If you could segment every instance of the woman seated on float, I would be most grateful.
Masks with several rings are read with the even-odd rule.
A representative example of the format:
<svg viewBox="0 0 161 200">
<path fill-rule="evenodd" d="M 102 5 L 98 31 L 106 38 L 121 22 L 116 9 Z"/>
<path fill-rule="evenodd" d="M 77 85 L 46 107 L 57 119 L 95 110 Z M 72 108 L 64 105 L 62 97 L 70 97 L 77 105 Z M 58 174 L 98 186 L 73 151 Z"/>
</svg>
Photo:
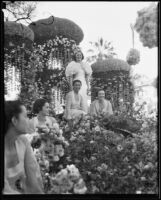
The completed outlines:
<svg viewBox="0 0 161 200">
<path fill-rule="evenodd" d="M 98 94 L 98 99 L 93 101 L 91 104 L 90 109 L 90 115 L 93 116 L 108 116 L 113 114 L 112 106 L 110 102 L 111 101 L 106 100 L 105 98 L 105 94 L 104 90 L 100 89 L 97 94 Z"/>
<path fill-rule="evenodd" d="M 56 127 L 54 128 L 59 129 L 59 125 L 58 124 L 54 118 L 49 116 L 49 110 L 50 110 L 48 101 L 44 99 L 37 99 L 34 104 L 33 107 L 33 113 L 37 115 L 38 116 L 33 117 L 30 121 L 30 133 L 34 133 L 35 132 L 37 128 L 42 129 L 43 132 L 48 133 L 51 128 Z"/>
<path fill-rule="evenodd" d="M 66 120 L 70 122 L 71 121 L 76 119 L 80 119 L 82 116 L 86 114 L 86 108 L 82 97 L 79 93 L 79 91 L 81 87 L 82 84 L 80 80 L 74 80 L 73 83 L 73 90 L 67 94 L 66 99 L 66 104 L 65 108 L 64 117 Z"/>
<path fill-rule="evenodd" d="M 4 134 L 5 138 L 4 153 L 4 159 L 5 163 L 4 170 L 4 186 L 3 193 L 6 194 L 43 194 L 43 184 L 39 166 L 37 162 L 30 144 L 25 135 L 28 132 L 29 120 L 27 116 L 27 112 L 25 106 L 19 101 L 5 101 L 5 127 Z"/>
</svg>

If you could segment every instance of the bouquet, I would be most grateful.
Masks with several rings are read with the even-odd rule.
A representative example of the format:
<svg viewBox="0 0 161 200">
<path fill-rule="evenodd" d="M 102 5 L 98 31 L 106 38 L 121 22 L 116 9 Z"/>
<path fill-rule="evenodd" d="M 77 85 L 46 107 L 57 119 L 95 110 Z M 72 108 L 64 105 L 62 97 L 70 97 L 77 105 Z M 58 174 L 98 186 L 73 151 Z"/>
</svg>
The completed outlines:
<svg viewBox="0 0 161 200">
<path fill-rule="evenodd" d="M 72 164 L 73 165 L 67 165 L 67 167 L 56 174 L 55 176 L 51 177 L 51 190 L 47 193 L 52 194 L 67 194 L 71 193 L 78 194 L 85 194 L 87 190 L 85 183 L 82 178 L 79 172 L 78 168 L 74 167 L 76 166 Z"/>
</svg>

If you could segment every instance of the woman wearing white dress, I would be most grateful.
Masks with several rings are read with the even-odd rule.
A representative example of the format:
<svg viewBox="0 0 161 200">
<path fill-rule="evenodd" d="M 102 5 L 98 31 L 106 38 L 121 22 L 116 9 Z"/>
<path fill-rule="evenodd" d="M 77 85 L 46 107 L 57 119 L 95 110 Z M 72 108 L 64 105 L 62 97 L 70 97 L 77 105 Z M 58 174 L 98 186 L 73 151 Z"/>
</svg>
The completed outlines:
<svg viewBox="0 0 161 200">
<path fill-rule="evenodd" d="M 27 113 L 25 106 L 21 102 L 17 101 L 6 101 L 5 104 L 5 139 L 4 154 L 5 152 L 4 158 L 5 162 L 4 169 L 4 186 L 3 193 L 6 194 L 43 194 L 43 186 L 42 179 L 39 166 L 37 162 L 30 144 L 25 135 L 28 130 L 28 126 L 29 126 L 28 122 Z"/>
<path fill-rule="evenodd" d="M 83 99 L 84 104 L 85 108 L 85 109 L 86 114 L 88 110 L 87 98 L 87 94 L 90 88 L 89 81 L 90 75 L 91 77 L 92 71 L 91 66 L 84 62 L 82 62 L 82 61 L 84 57 L 81 51 L 79 50 L 75 53 L 74 57 L 74 61 L 70 62 L 67 66 L 66 68 L 66 72 L 65 73 L 70 85 L 72 91 L 73 89 L 72 84 L 74 80 L 80 80 L 82 84 L 81 88 L 79 92 Z"/>
<path fill-rule="evenodd" d="M 51 128 L 55 127 L 58 131 L 59 130 L 59 126 L 58 124 L 54 118 L 49 116 L 49 104 L 47 100 L 43 99 L 38 99 L 34 102 L 33 109 L 33 113 L 37 115 L 38 116 L 33 117 L 30 121 L 30 133 L 35 133 L 35 132 L 37 128 L 42 129 L 43 132 L 47 133 L 49 132 Z"/>
</svg>

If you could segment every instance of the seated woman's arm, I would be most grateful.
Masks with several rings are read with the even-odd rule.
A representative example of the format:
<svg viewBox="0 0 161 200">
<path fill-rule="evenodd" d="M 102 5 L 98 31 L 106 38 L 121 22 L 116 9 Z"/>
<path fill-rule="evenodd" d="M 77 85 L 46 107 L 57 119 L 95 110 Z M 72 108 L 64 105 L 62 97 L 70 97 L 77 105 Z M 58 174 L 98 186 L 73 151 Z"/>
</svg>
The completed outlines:
<svg viewBox="0 0 161 200">
<path fill-rule="evenodd" d="M 93 116 L 97 116 L 95 108 L 94 104 L 95 106 L 95 101 L 93 101 L 90 106 L 90 115 Z"/>
<path fill-rule="evenodd" d="M 80 107 L 82 111 L 83 110 L 85 113 L 86 111 L 86 109 L 84 101 L 81 95 Z"/>
<path fill-rule="evenodd" d="M 42 179 L 39 166 L 37 162 L 32 149 L 30 144 L 27 139 L 28 138 L 23 138 L 26 148 L 24 160 L 24 166 L 26 174 L 26 187 L 27 185 L 26 192 L 28 194 L 43 194 L 43 186 Z"/>
<path fill-rule="evenodd" d="M 113 115 L 112 103 L 111 105 L 110 101 L 108 101 L 108 107 L 107 111 L 109 115 Z"/>
<path fill-rule="evenodd" d="M 30 134 L 34 133 L 36 129 L 36 126 L 34 118 L 31 119 L 29 119 L 28 128 L 28 129 L 27 133 Z"/>
</svg>

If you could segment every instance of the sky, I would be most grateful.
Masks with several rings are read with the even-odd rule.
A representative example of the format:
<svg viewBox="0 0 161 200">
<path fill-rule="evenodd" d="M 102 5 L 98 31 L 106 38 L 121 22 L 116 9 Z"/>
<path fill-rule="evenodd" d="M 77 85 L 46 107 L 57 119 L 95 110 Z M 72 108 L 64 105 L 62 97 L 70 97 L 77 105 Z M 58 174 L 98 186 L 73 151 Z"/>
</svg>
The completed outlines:
<svg viewBox="0 0 161 200">
<path fill-rule="evenodd" d="M 107 41 L 111 41 L 114 47 L 115 51 L 120 59 L 126 60 L 126 56 L 128 52 L 132 46 L 132 33 L 130 25 L 135 23 L 137 16 L 137 11 L 145 7 L 149 6 L 151 2 L 93 2 L 86 2 L 76 1 L 72 2 L 70 1 L 66 2 L 56 1 L 50 2 L 47 1 L 43 2 L 38 2 L 37 7 L 32 20 L 35 21 L 40 19 L 47 18 L 52 15 L 56 17 L 65 18 L 71 20 L 81 27 L 84 33 L 84 38 L 80 45 L 81 48 L 86 57 L 87 51 L 90 47 L 89 42 L 92 41 L 97 41 L 99 37 L 103 37 L 103 39 Z M 148 47 L 143 47 L 142 43 L 140 42 L 138 33 L 135 31 L 135 48 L 140 51 L 141 59 L 138 65 L 133 66 L 134 72 L 146 75 L 151 79 L 157 76 L 158 72 L 158 49 L 156 48 L 149 49 Z"/>
</svg>

